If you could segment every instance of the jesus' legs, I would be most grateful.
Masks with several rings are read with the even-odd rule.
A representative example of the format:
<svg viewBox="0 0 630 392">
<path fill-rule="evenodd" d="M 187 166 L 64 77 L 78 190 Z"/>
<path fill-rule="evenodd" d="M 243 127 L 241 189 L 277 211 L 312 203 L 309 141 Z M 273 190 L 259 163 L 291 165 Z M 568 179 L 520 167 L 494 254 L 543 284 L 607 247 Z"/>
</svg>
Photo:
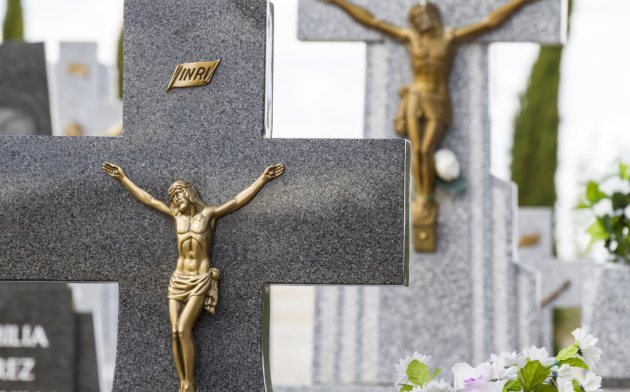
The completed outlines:
<svg viewBox="0 0 630 392">
<path fill-rule="evenodd" d="M 435 162 L 434 157 L 436 148 L 446 127 L 441 122 L 434 120 L 430 120 L 426 122 L 423 137 L 420 148 L 423 163 L 421 168 L 422 172 L 422 188 L 425 196 L 430 196 L 434 193 L 436 175 L 435 168 Z"/>
<path fill-rule="evenodd" d="M 171 299 L 169 302 L 169 315 L 172 331 L 172 353 L 175 365 L 180 381 L 180 392 L 183 392 L 183 389 L 185 380 L 184 365 L 180 347 L 178 332 L 178 322 L 182 311 L 184 307 L 184 303 Z"/>
<path fill-rule="evenodd" d="M 177 327 L 177 333 L 179 340 L 179 344 L 183 360 L 183 364 L 185 377 L 185 387 L 184 392 L 196 392 L 197 389 L 194 377 L 195 358 L 196 354 L 192 334 L 192 329 L 204 305 L 205 296 L 194 296 L 189 299 L 180 315 Z"/>
</svg>

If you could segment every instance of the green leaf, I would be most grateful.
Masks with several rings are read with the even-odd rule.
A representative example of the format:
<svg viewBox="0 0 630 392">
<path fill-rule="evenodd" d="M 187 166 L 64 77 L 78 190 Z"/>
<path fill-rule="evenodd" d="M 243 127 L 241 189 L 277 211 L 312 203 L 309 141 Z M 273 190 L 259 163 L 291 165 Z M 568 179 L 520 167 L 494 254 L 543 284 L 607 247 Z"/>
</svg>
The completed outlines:
<svg viewBox="0 0 630 392">
<path fill-rule="evenodd" d="M 537 388 L 541 386 L 547 379 L 550 375 L 551 371 L 542 365 L 541 361 L 535 360 L 537 361 L 530 361 L 519 371 L 518 378 L 523 388 L 523 392 L 535 392 Z"/>
<path fill-rule="evenodd" d="M 570 358 L 563 360 L 559 361 L 560 366 L 561 365 L 565 365 L 565 364 L 571 367 L 580 368 L 584 369 L 589 370 L 589 368 L 583 360 L 579 358 L 575 357 L 574 358 Z"/>
<path fill-rule="evenodd" d="M 587 199 L 591 204 L 595 204 L 596 203 L 606 196 L 600 189 L 598 184 L 594 181 L 590 181 L 587 185 L 585 195 Z"/>
<path fill-rule="evenodd" d="M 579 350 L 579 346 L 577 342 L 571 346 L 564 349 L 560 351 L 556 358 L 559 362 L 572 358 L 574 358 L 577 354 Z"/>
<path fill-rule="evenodd" d="M 574 379 L 572 382 L 573 384 L 574 392 L 584 392 L 581 386 L 578 381 Z"/>
<path fill-rule="evenodd" d="M 621 193 L 617 192 L 612 195 L 612 205 L 613 211 L 619 210 L 620 209 L 624 209 L 628 206 L 628 202 L 625 195 Z"/>
<path fill-rule="evenodd" d="M 557 388 L 552 385 L 548 384 L 544 384 L 535 388 L 535 392 L 557 392 L 558 390 Z"/>
<path fill-rule="evenodd" d="M 589 244 L 589 247 L 596 243 L 600 241 L 607 240 L 609 236 L 605 229 L 602 225 L 600 221 L 598 220 L 585 231 L 591 236 L 591 240 Z"/>
<path fill-rule="evenodd" d="M 626 164 L 622 162 L 620 162 L 619 165 L 619 169 L 621 178 L 630 181 L 630 173 L 629 166 Z"/>
<path fill-rule="evenodd" d="M 590 209 L 591 207 L 591 206 L 585 203 L 581 203 L 579 204 L 573 208 L 577 209 Z"/>
<path fill-rule="evenodd" d="M 406 373 L 410 381 L 414 384 L 418 386 L 422 386 L 430 381 L 430 371 L 427 365 L 417 360 L 412 360 L 407 369 Z"/>
<path fill-rule="evenodd" d="M 520 381 L 518 380 L 511 380 L 505 384 L 503 391 L 506 392 L 517 392 L 522 390 L 522 386 Z"/>
<path fill-rule="evenodd" d="M 405 384 L 403 384 L 399 392 L 409 392 L 413 390 L 413 386 Z"/>
<path fill-rule="evenodd" d="M 436 368 L 433 373 L 431 377 L 431 380 L 433 380 L 438 376 L 441 371 L 441 369 L 440 368 Z"/>
</svg>

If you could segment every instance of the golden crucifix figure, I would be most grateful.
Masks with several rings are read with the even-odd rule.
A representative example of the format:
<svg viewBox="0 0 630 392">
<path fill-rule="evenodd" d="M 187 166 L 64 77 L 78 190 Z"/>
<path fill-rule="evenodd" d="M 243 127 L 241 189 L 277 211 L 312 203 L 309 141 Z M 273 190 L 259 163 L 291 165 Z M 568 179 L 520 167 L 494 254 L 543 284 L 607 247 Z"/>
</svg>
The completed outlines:
<svg viewBox="0 0 630 392">
<path fill-rule="evenodd" d="M 490 31 L 501 24 L 526 4 L 538 0 L 513 0 L 493 11 L 485 20 L 469 26 L 454 28 L 446 28 L 443 24 L 439 8 L 433 3 L 422 1 L 412 7 L 408 16 L 410 27 L 399 27 L 378 19 L 367 10 L 345 0 L 322 0 L 339 7 L 360 24 L 381 32 L 405 45 L 410 56 L 413 81 L 410 86 L 402 88 L 400 92 L 401 101 L 395 120 L 395 130 L 402 137 L 408 137 L 412 146 L 412 170 L 415 182 L 415 199 L 413 203 L 412 213 L 414 246 L 417 251 L 435 251 L 436 242 L 437 205 L 434 199 L 434 193 L 436 174 L 434 159 L 435 150 L 445 131 L 451 124 L 452 112 L 448 86 L 454 52 L 456 45 Z"/>
<path fill-rule="evenodd" d="M 102 167 L 105 173 L 117 180 L 141 203 L 173 218 L 176 230 L 179 257 L 176 269 L 171 278 L 168 290 L 170 323 L 172 328 L 172 352 L 175 365 L 180 381 L 179 392 L 198 392 L 194 376 L 195 350 L 192 333 L 192 329 L 203 308 L 214 316 L 219 296 L 218 285 L 220 274 L 219 270 L 213 267 L 209 255 L 212 245 L 215 228 L 218 219 L 239 209 L 251 201 L 266 183 L 282 175 L 285 169 L 282 164 L 267 167 L 256 181 L 230 201 L 220 206 L 212 206 L 203 202 L 192 184 L 182 180 L 175 181 L 168 189 L 169 205 L 155 198 L 132 182 L 121 167 L 106 162 Z"/>
</svg>

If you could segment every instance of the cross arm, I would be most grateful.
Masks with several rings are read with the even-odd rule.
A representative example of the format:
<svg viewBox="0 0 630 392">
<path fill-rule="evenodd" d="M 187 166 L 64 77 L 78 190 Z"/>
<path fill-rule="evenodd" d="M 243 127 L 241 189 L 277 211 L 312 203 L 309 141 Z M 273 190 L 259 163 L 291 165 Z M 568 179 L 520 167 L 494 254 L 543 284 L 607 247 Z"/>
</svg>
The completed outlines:
<svg viewBox="0 0 630 392">
<path fill-rule="evenodd" d="M 487 16 L 483 21 L 459 28 L 453 29 L 453 37 L 456 42 L 460 42 L 472 39 L 491 31 L 498 27 L 506 21 L 524 6 L 538 0 L 513 0 L 508 3 L 496 9 Z"/>
<path fill-rule="evenodd" d="M 283 164 L 277 164 L 266 168 L 259 178 L 250 186 L 235 197 L 235 198 L 215 209 L 213 213 L 214 217 L 221 217 L 233 212 L 244 206 L 252 200 L 268 182 L 282 175 L 285 169 Z"/>
<path fill-rule="evenodd" d="M 353 18 L 354 20 L 363 25 L 381 32 L 395 39 L 402 41 L 406 41 L 410 38 L 407 29 L 401 28 L 376 18 L 371 12 L 346 0 L 324 0 L 325 2 L 336 5 Z"/>
<path fill-rule="evenodd" d="M 105 163 L 102 167 L 103 171 L 108 175 L 117 180 L 141 203 L 160 212 L 169 216 L 173 216 L 171 209 L 166 204 L 150 195 L 150 194 L 139 187 L 130 180 L 122 168 L 116 165 L 109 163 Z"/>
</svg>

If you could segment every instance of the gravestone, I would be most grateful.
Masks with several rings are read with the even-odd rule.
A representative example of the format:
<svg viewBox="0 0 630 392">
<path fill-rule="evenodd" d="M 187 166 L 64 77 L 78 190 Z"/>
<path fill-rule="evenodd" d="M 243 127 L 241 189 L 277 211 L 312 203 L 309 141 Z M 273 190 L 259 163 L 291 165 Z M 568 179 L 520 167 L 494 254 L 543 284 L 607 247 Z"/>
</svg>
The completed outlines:
<svg viewBox="0 0 630 392">
<path fill-rule="evenodd" d="M 66 284 L 54 283 L 41 283 L 5 282 L 0 285 L 0 391 L 25 391 L 52 392 L 56 391 L 83 392 L 99 392 L 98 366 L 94 352 L 95 347 L 94 334 L 91 314 L 78 314 L 74 311 L 71 291 Z"/>
<path fill-rule="evenodd" d="M 232 199 L 270 163 L 283 162 L 287 170 L 244 209 L 222 220 L 216 230 L 213 261 L 222 272 L 221 301 L 215 318 L 205 315 L 196 323 L 197 379 L 200 389 L 221 392 L 242 390 L 271 391 L 268 373 L 268 293 L 270 284 L 364 284 L 401 285 L 407 282 L 408 143 L 401 140 L 272 140 L 264 138 L 270 95 L 265 67 L 270 62 L 271 34 L 267 32 L 267 1 L 259 0 L 174 1 L 127 0 L 125 4 L 125 88 L 124 121 L 126 133 L 122 138 L 39 138 L 7 137 L 0 146 L 0 177 L 6 185 L 0 191 L 0 231 L 0 248 L 14 250 L 0 254 L 0 276 L 7 280 L 110 281 L 119 283 L 119 324 L 114 391 L 177 391 L 179 381 L 171 361 L 171 330 L 168 319 L 167 287 L 177 259 L 172 223 L 135 202 L 124 189 L 101 172 L 103 161 L 120 163 L 135 182 L 155 195 L 163 195 L 171 181 L 184 176 L 196 185 L 204 199 L 216 204 Z M 221 64 L 210 86 L 165 91 L 176 65 L 188 62 L 221 59 Z"/>
<path fill-rule="evenodd" d="M 519 230 L 521 238 L 521 246 L 519 250 L 519 256 L 520 262 L 538 271 L 541 277 L 541 328 L 542 344 L 549 348 L 554 347 L 554 311 L 558 309 L 582 309 L 585 302 L 585 290 L 588 277 L 592 275 L 597 268 L 591 262 L 561 261 L 553 256 L 553 214 L 550 208 L 519 208 Z"/>
<path fill-rule="evenodd" d="M 108 130 L 122 120 L 122 102 L 118 97 L 116 89 L 117 83 L 115 79 L 116 73 L 112 68 L 99 63 L 97 56 L 98 44 L 91 42 L 61 42 L 60 47 L 59 62 L 52 67 L 52 72 L 54 80 L 53 89 L 55 99 L 56 117 L 58 133 L 67 136 L 104 136 Z"/>
<path fill-rule="evenodd" d="M 44 43 L 28 43 L 8 41 L 0 44 L 0 135 L 52 135 L 52 130 L 44 47 Z"/>
<path fill-rule="evenodd" d="M 517 318 L 535 306 L 535 291 L 536 273 L 515 264 L 514 217 L 516 205 L 512 186 L 490 175 L 490 123 L 488 111 L 488 75 L 487 53 L 490 42 L 517 41 L 559 44 L 563 37 L 563 6 L 561 0 L 542 0 L 526 6 L 496 30 L 458 48 L 450 78 L 450 89 L 454 113 L 453 122 L 440 145 L 455 152 L 470 186 L 463 195 L 452 197 L 438 191 L 437 198 L 440 209 L 438 228 L 438 251 L 434 254 L 413 254 L 410 261 L 410 290 L 367 288 L 359 289 L 319 288 L 316 318 L 313 378 L 315 383 L 335 385 L 389 385 L 393 378 L 391 365 L 410 351 L 416 350 L 433 355 L 437 367 L 446 368 L 459 361 L 479 363 L 486 360 L 490 353 L 519 347 L 529 341 L 535 333 L 528 324 L 520 324 Z M 403 46 L 361 26 L 339 9 L 319 0 L 300 0 L 298 34 L 301 39 L 311 41 L 358 41 L 367 43 L 365 134 L 366 138 L 395 138 L 394 119 L 399 102 L 398 89 L 410 83 L 411 75 L 408 56 Z M 445 26 L 463 26 L 482 20 L 506 0 L 442 0 L 433 2 L 442 10 Z M 416 0 L 379 1 L 375 0 L 357 0 L 353 3 L 368 8 L 377 18 L 406 27 L 407 13 Z M 520 281 L 528 287 L 516 287 Z"/>
</svg>

